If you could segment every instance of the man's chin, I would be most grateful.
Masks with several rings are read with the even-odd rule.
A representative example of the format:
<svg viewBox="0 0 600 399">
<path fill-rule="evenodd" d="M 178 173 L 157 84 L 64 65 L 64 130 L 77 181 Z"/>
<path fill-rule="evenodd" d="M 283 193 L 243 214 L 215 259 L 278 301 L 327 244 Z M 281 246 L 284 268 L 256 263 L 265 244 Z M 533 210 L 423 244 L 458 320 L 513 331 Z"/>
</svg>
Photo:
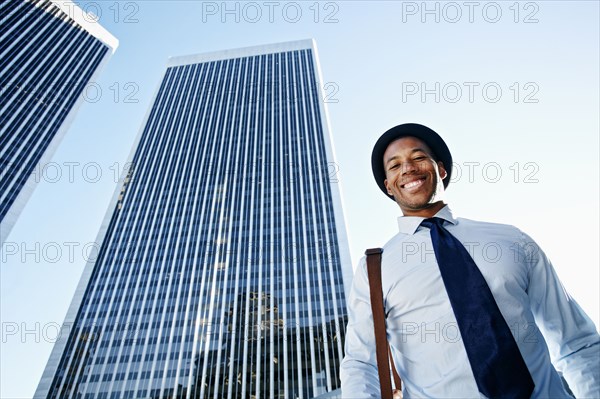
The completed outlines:
<svg viewBox="0 0 600 399">
<path fill-rule="evenodd" d="M 427 210 L 438 206 L 443 204 L 443 200 L 437 200 L 433 202 L 429 202 L 409 203 L 396 201 L 397 203 L 403 211 L 403 212 L 407 212 L 412 213 Z"/>
<path fill-rule="evenodd" d="M 409 202 L 401 201 L 396 201 L 400 206 L 401 208 L 406 209 L 412 211 L 417 211 L 427 209 L 434 205 L 436 203 L 434 203 L 427 201 L 414 202 L 414 201 Z"/>
</svg>

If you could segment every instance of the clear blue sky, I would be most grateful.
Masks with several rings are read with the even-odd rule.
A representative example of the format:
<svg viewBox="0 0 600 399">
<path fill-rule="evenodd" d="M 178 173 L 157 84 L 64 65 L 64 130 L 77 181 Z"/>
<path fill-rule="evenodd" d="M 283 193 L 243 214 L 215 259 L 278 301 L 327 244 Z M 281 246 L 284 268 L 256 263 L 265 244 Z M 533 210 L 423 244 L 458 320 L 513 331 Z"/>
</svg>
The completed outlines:
<svg viewBox="0 0 600 399">
<path fill-rule="evenodd" d="M 458 216 L 514 224 L 532 236 L 549 255 L 565 286 L 598 325 L 599 319 L 599 82 L 599 3 L 595 1 L 477 2 L 470 8 L 463 3 L 428 2 L 425 11 L 422 2 L 279 2 L 227 3 L 190 1 L 116 1 L 76 2 L 99 16 L 99 23 L 120 40 L 120 46 L 96 83 L 102 93 L 91 91 L 55 156 L 40 177 L 40 183 L 7 241 L 17 246 L 17 253 L 1 255 L 1 398 L 32 397 L 72 297 L 94 240 L 116 185 L 115 173 L 122 170 L 166 63 L 167 57 L 313 37 L 317 42 L 337 159 L 331 175 L 342 185 L 351 253 L 355 265 L 366 247 L 382 246 L 396 230 L 397 206 L 380 193 L 371 177 L 369 158 L 373 143 L 385 129 L 402 122 L 421 122 L 435 129 L 446 139 L 456 162 L 455 176 L 446 197 Z"/>
</svg>

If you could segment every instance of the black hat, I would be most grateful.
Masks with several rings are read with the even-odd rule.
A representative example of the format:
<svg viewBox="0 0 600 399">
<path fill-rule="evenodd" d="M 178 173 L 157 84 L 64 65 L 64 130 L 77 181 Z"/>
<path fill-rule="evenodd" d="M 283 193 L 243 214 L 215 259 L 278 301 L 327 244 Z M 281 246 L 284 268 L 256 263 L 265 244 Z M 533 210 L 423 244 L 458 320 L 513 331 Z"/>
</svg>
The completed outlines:
<svg viewBox="0 0 600 399">
<path fill-rule="evenodd" d="M 403 137 L 410 136 L 415 137 L 423 141 L 432 150 L 437 161 L 441 161 L 447 172 L 446 178 L 442 181 L 446 189 L 450 181 L 452 170 L 452 156 L 447 146 L 442 138 L 433 130 L 423 125 L 412 123 L 406 123 L 394 127 L 386 131 L 377 141 L 373 149 L 371 160 L 373 175 L 379 187 L 385 195 L 393 199 L 393 196 L 389 195 L 384 183 L 386 177 L 383 162 L 383 156 L 389 144 L 398 139 Z"/>
</svg>

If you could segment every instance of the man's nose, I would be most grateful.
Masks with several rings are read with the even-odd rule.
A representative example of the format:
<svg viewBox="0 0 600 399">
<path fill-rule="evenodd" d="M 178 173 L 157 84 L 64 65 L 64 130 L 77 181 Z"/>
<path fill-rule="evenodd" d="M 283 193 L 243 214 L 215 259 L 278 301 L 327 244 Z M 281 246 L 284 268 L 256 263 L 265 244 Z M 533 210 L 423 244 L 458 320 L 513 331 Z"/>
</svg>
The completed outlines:
<svg viewBox="0 0 600 399">
<path fill-rule="evenodd" d="M 418 171 L 418 167 L 417 162 L 409 161 L 405 161 L 407 162 L 403 162 L 401 166 L 401 170 L 402 174 L 407 174 L 414 173 Z"/>
</svg>

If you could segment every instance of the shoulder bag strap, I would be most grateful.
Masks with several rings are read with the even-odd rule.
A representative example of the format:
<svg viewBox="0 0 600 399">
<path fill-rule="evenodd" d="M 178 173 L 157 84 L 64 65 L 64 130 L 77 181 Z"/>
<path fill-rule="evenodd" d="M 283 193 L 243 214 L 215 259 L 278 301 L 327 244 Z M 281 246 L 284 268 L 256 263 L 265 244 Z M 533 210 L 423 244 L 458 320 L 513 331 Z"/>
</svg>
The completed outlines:
<svg viewBox="0 0 600 399">
<path fill-rule="evenodd" d="M 382 248 L 369 248 L 365 253 L 367 257 L 367 267 L 374 327 L 376 346 L 376 353 L 381 393 L 382 399 L 392 399 L 392 390 L 390 374 L 390 361 L 391 365 L 396 389 L 401 389 L 401 380 L 394 363 L 387 339 L 384 310 L 381 276 L 381 260 Z"/>
</svg>

